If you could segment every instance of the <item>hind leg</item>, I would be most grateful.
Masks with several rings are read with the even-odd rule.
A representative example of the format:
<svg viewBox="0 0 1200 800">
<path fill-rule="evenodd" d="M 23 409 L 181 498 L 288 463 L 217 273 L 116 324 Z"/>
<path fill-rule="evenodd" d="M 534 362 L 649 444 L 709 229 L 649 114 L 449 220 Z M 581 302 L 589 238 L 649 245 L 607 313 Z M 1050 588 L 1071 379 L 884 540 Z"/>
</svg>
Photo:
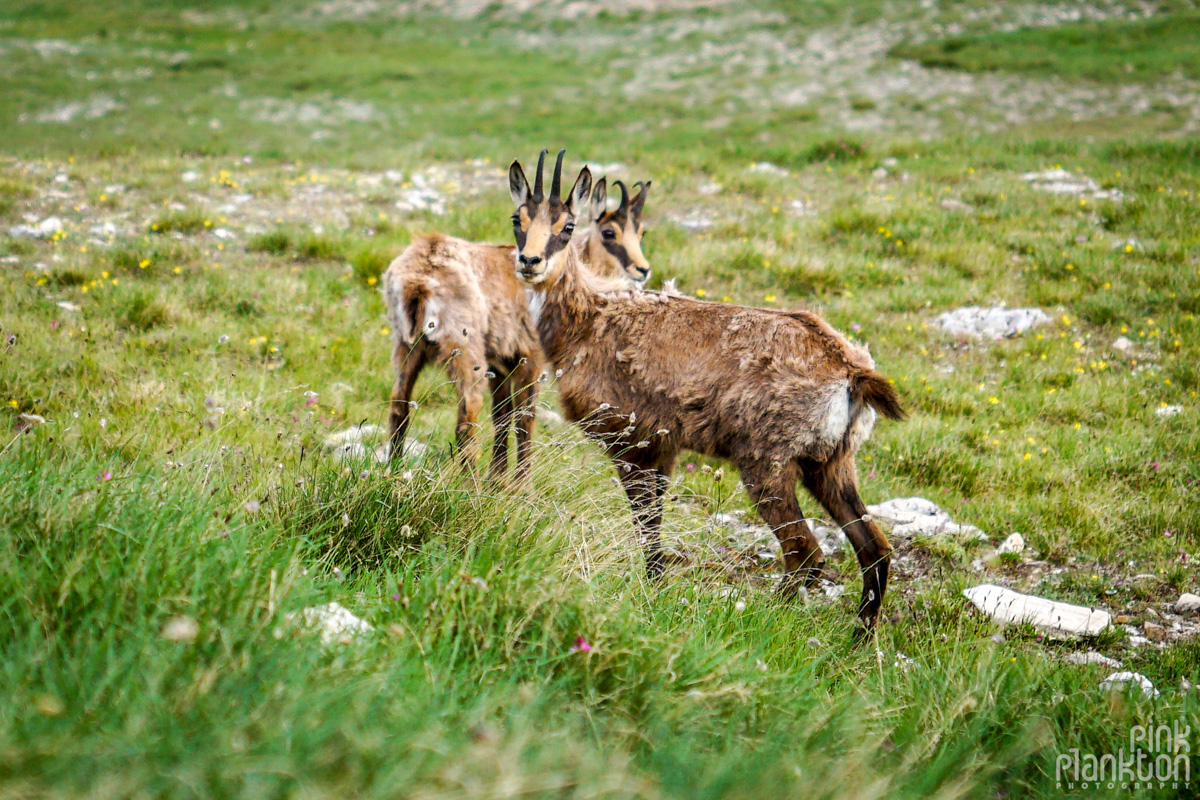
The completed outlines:
<svg viewBox="0 0 1200 800">
<path fill-rule="evenodd" d="M 389 426 L 390 458 L 397 459 L 402 457 L 404 442 L 410 419 L 412 393 L 419 375 L 427 360 L 427 351 L 425 345 L 420 343 L 412 347 L 399 342 L 394 349 L 393 359 L 396 376 L 390 399 Z"/>
<path fill-rule="evenodd" d="M 798 470 L 795 464 L 789 463 L 776 470 L 764 470 L 752 465 L 741 470 L 744 484 L 760 515 L 772 529 L 780 543 L 784 560 L 785 574 L 779 592 L 786 597 L 796 595 L 801 586 L 816 587 L 826 558 L 803 515 L 795 491 Z"/>
<path fill-rule="evenodd" d="M 858 493 L 855 465 L 851 454 L 844 454 L 827 463 L 805 462 L 801 464 L 803 483 L 843 530 L 854 548 L 863 576 L 863 589 L 858 617 L 866 631 L 875 629 L 887 585 L 892 549 L 883 533 L 870 518 L 864 503 Z"/>
</svg>

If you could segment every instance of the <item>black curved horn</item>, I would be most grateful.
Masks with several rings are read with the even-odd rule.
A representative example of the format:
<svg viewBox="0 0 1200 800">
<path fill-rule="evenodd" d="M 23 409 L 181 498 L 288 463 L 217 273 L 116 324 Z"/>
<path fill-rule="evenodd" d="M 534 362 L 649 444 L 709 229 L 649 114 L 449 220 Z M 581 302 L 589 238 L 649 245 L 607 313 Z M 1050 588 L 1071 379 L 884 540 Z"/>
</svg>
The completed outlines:
<svg viewBox="0 0 1200 800">
<path fill-rule="evenodd" d="M 540 201 L 543 197 L 543 169 L 545 156 L 549 149 L 543 148 L 539 155 L 535 180 L 534 193 L 534 201 Z"/>
<path fill-rule="evenodd" d="M 619 180 L 617 180 L 612 183 L 620 189 L 621 197 L 619 205 L 615 212 L 620 216 L 627 215 L 629 203 L 629 197 L 627 188 L 623 182 Z"/>
<path fill-rule="evenodd" d="M 556 198 L 560 197 L 561 187 L 561 175 L 563 159 L 565 154 L 565 148 L 558 153 L 554 172 L 551 190 L 551 195 Z"/>
</svg>

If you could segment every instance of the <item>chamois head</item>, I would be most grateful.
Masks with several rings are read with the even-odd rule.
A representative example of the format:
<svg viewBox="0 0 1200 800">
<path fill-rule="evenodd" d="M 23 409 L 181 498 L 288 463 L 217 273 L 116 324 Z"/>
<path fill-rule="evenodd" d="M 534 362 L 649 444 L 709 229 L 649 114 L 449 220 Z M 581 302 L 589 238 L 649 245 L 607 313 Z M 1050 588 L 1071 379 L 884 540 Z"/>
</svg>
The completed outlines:
<svg viewBox="0 0 1200 800">
<path fill-rule="evenodd" d="M 610 211 L 606 206 L 607 196 L 606 178 L 601 178 L 593 188 L 591 198 L 592 223 L 597 232 L 590 242 L 589 263 L 597 274 L 624 274 L 638 285 L 643 285 L 650 275 L 651 266 L 640 248 L 644 232 L 642 212 L 651 181 L 634 183 L 637 192 L 631 200 L 625 184 L 619 180 L 612 182 L 620 191 L 620 204 Z"/>
<path fill-rule="evenodd" d="M 586 165 L 581 171 L 565 202 L 560 198 L 562 164 L 565 150 L 559 151 L 549 194 L 543 193 L 543 169 L 546 152 L 545 148 L 539 156 L 535 183 L 532 191 L 519 162 L 514 160 L 509 170 L 509 189 L 516 209 L 512 217 L 517 248 L 516 267 L 518 277 L 530 284 L 538 284 L 560 266 L 561 258 L 570 242 L 577 213 L 587 210 L 587 202 L 592 186 L 591 174 Z"/>
</svg>

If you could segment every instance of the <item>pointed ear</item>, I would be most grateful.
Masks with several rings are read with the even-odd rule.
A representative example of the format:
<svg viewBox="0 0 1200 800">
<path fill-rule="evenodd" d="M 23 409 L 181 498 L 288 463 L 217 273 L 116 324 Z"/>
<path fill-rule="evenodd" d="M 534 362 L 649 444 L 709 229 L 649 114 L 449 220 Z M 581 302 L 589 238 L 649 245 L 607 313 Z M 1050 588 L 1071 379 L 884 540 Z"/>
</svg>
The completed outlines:
<svg viewBox="0 0 1200 800">
<path fill-rule="evenodd" d="M 647 182 L 637 184 L 640 188 L 637 194 L 631 202 L 630 209 L 632 216 L 636 219 L 640 219 L 646 198 L 652 181 L 645 181 Z"/>
<path fill-rule="evenodd" d="M 518 207 L 524 205 L 530 195 L 530 189 L 529 185 L 519 161 L 514 160 L 510 166 L 509 171 L 509 186 L 510 192 L 514 205 Z"/>
<path fill-rule="evenodd" d="M 602 177 L 594 186 L 591 193 L 591 208 L 593 221 L 599 221 L 606 211 L 607 195 L 607 188 L 606 177 Z"/>
<path fill-rule="evenodd" d="M 578 216 L 580 210 L 585 209 L 592 187 L 592 180 L 590 170 L 585 166 L 581 171 L 572 189 L 566 205 L 573 215 Z"/>
</svg>

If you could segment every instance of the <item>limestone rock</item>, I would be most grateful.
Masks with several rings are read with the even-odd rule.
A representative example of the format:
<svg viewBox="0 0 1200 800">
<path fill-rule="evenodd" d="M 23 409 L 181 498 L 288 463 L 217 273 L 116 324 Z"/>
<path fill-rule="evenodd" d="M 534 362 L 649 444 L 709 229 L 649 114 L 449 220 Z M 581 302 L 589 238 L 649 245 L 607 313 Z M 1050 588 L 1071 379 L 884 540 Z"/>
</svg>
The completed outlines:
<svg viewBox="0 0 1200 800">
<path fill-rule="evenodd" d="M 875 518 L 891 525 L 891 533 L 896 536 L 955 534 L 963 534 L 986 540 L 985 534 L 975 526 L 956 522 L 943 510 L 933 502 L 921 497 L 892 499 L 880 504 L 868 506 L 869 513 Z"/>
<path fill-rule="evenodd" d="M 997 339 L 1016 336 L 1033 327 L 1050 322 L 1051 317 L 1039 308 L 1020 308 L 986 307 L 967 306 L 940 314 L 933 320 L 934 324 L 951 334 L 978 338 Z"/>
<path fill-rule="evenodd" d="M 1067 636 L 1096 635 L 1109 626 L 1111 619 L 1109 613 L 1103 610 L 1054 601 L 1030 595 L 1025 595 L 1003 587 L 987 584 L 964 589 L 963 595 L 981 611 L 1000 624 L 1030 623 L 1052 635 Z"/>
<path fill-rule="evenodd" d="M 348 644 L 358 637 L 374 630 L 373 626 L 355 615 L 335 601 L 322 606 L 315 606 L 285 615 L 285 621 L 297 623 L 320 634 L 322 644 L 328 645 L 333 643 Z"/>
</svg>

